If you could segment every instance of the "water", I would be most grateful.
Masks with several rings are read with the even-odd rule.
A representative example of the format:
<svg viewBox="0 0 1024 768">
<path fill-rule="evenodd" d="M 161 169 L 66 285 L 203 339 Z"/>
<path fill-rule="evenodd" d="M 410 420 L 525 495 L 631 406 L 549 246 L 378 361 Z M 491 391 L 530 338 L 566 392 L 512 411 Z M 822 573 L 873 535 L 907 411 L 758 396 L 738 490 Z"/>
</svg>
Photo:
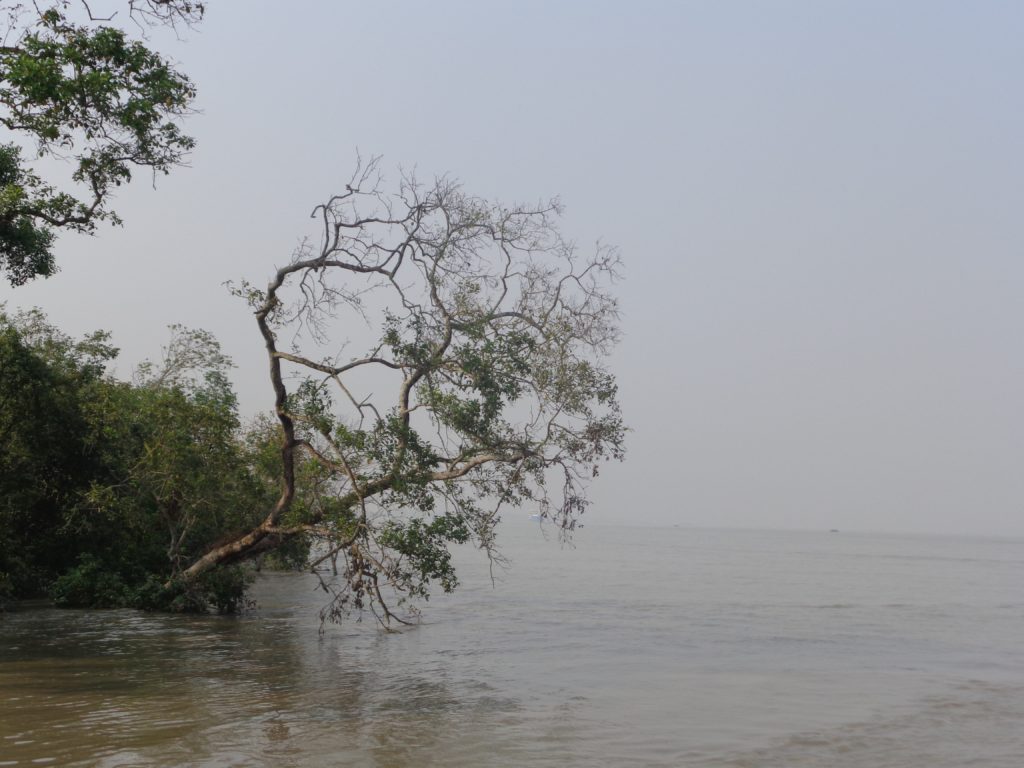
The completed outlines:
<svg viewBox="0 0 1024 768">
<path fill-rule="evenodd" d="M 431 600 L 421 627 L 385 635 L 368 620 L 317 631 L 321 596 L 307 575 L 265 575 L 256 587 L 259 611 L 242 618 L 153 616 L 129 611 L 24 610 L 0 616 L 0 766 L 637 766 L 937 768 L 967 766 L 1021 768 L 1024 752 L 1024 541 L 801 533 L 588 527 L 579 533 L 573 550 L 541 537 L 538 525 L 519 520 L 504 527 L 504 547 L 513 564 L 492 588 L 486 563 L 475 551 L 459 552 L 464 585 L 456 595 Z"/>
</svg>

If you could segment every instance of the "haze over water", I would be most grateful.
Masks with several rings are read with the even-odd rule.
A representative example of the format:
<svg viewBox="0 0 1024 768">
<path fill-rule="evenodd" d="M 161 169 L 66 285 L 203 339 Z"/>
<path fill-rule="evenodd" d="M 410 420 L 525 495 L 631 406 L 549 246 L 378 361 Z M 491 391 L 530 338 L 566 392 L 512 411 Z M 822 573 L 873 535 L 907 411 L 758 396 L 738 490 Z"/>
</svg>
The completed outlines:
<svg viewBox="0 0 1024 768">
<path fill-rule="evenodd" d="M 1024 541 L 802 532 L 772 532 L 593 526 L 579 532 L 574 549 L 542 537 L 538 526 L 518 519 L 504 523 L 504 551 L 513 563 L 492 586 L 480 553 L 461 551 L 463 587 L 456 595 L 431 599 L 422 626 L 396 634 L 381 633 L 370 620 L 317 631 L 321 596 L 309 575 L 265 574 L 254 589 L 260 608 L 241 618 L 165 616 L 125 611 L 25 610 L 0 616 L 0 765 L 109 766 L 422 766 L 578 766 L 605 765 L 953 767 L 1020 768 L 1024 754 Z"/>
</svg>

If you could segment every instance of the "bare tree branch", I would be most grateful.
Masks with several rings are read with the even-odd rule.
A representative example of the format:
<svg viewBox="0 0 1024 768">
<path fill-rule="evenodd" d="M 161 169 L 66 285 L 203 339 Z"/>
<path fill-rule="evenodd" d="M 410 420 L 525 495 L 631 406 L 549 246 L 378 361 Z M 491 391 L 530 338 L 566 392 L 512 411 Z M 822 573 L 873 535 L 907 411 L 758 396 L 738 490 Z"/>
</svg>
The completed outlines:
<svg viewBox="0 0 1024 768">
<path fill-rule="evenodd" d="M 235 562 L 296 531 L 315 532 L 325 546 L 312 567 L 344 555 L 346 566 L 340 582 L 323 583 L 331 598 L 325 617 L 367 607 L 384 622 L 401 619 L 394 607 L 425 594 L 431 582 L 450 590 L 456 583 L 446 546 L 472 540 L 495 557 L 494 530 L 502 510 L 528 505 L 551 519 L 568 536 L 587 506 L 586 488 L 603 460 L 622 458 L 624 434 L 614 380 L 603 361 L 618 336 L 618 306 L 609 288 L 618 277 L 619 254 L 603 245 L 586 257 L 558 231 L 559 203 L 506 207 L 466 195 L 456 182 L 443 177 L 426 186 L 405 175 L 396 193 L 384 193 L 376 158 L 359 167 L 343 191 L 312 210 L 321 237 L 318 245 L 305 241 L 262 291 L 246 286 L 236 292 L 250 300 L 267 353 L 276 417 L 280 427 L 281 492 L 261 525 L 197 559 L 182 575 L 188 580 L 223 562 Z M 335 321 L 342 317 L 367 322 L 381 337 L 368 354 L 345 358 L 279 347 L 278 332 L 299 327 L 312 329 L 310 348 L 329 345 Z M 294 517 L 299 452 L 326 472 L 329 502 L 303 507 L 301 520 Z M 356 394 L 369 383 L 381 396 Z M 334 385 L 343 395 L 337 404 L 330 394 Z"/>
</svg>

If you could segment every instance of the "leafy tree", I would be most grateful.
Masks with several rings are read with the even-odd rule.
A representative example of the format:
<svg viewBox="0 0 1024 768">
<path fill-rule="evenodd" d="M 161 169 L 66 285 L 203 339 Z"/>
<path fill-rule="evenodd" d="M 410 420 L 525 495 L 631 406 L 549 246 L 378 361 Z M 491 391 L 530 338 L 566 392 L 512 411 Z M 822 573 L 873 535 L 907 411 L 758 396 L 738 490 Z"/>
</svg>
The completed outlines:
<svg viewBox="0 0 1024 768">
<path fill-rule="evenodd" d="M 172 325 L 172 336 L 161 361 L 140 364 L 134 384 L 109 382 L 103 401 L 91 403 L 97 423 L 105 432 L 102 449 L 109 465 L 120 468 L 110 484 L 94 482 L 83 504 L 90 514 L 141 521 L 143 526 L 162 532 L 166 547 L 162 565 L 175 575 L 184 559 L 226 532 L 248 523 L 261 498 L 249 465 L 237 412 L 236 398 L 226 375 L 231 363 L 210 333 Z"/>
<path fill-rule="evenodd" d="M 231 363 L 209 333 L 176 327 L 160 361 L 141 365 L 135 383 L 116 381 L 105 372 L 116 352 L 102 332 L 76 342 L 52 327 L 38 311 L 0 317 L 0 433 L 7 450 L 0 455 L 0 595 L 23 597 L 49 593 L 59 606 L 129 606 L 178 610 L 236 610 L 244 600 L 245 573 L 230 567 L 169 589 L 163 585 L 213 543 L 254 525 L 274 493 L 257 464 L 266 437 L 256 430 L 250 440 L 238 421 L 235 397 L 225 375 Z"/>
<path fill-rule="evenodd" d="M 75 504 L 81 489 L 102 471 L 94 457 L 86 448 L 90 426 L 83 413 L 83 403 L 101 380 L 106 362 L 116 354 L 105 334 L 94 334 L 79 343 L 54 331 L 38 311 L 11 317 L 0 309 L 0 435 L 4 449 L 0 454 L 0 592 L 15 595 L 28 595 L 40 592 L 50 578 L 66 564 L 68 541 L 61 531 L 64 511 Z"/>
<path fill-rule="evenodd" d="M 313 210 L 322 230 L 318 244 L 304 243 L 262 290 L 245 283 L 235 291 L 250 302 L 267 351 L 280 438 L 279 459 L 280 494 L 258 525 L 206 552 L 180 574 L 185 583 L 221 566 L 261 555 L 300 535 L 314 542 L 318 562 L 341 556 L 345 564 L 342 583 L 323 582 L 334 595 L 326 614 L 336 616 L 352 608 L 373 610 L 382 622 L 400 618 L 392 609 L 393 599 L 426 598 L 433 583 L 448 591 L 457 585 L 448 545 L 472 541 L 493 553 L 495 526 L 504 505 L 534 505 L 567 534 L 587 507 L 586 488 L 604 460 L 623 458 L 624 427 L 617 402 L 615 379 L 602 363 L 618 336 L 616 302 L 608 289 L 620 265 L 616 250 L 601 246 L 586 256 L 558 230 L 559 204 L 504 207 L 465 194 L 457 184 L 444 178 L 427 187 L 406 177 L 395 194 L 384 193 L 373 161 L 340 193 Z M 380 330 L 380 338 L 362 353 L 346 357 L 329 347 L 332 329 L 361 317 Z M 316 493 L 307 493 L 311 475 Z"/>
<path fill-rule="evenodd" d="M 99 221 L 120 221 L 109 205 L 113 190 L 131 179 L 133 168 L 142 167 L 161 174 L 182 163 L 195 142 L 181 131 L 177 120 L 190 112 L 195 89 L 189 79 L 158 54 L 110 24 L 111 18 L 94 18 L 88 4 L 54 0 L 48 3 L 2 3 L 0 10 L 8 16 L 8 30 L 0 49 L 0 122 L 15 135 L 34 146 L 37 157 L 70 158 L 72 181 L 85 192 L 73 195 L 42 179 L 28 164 L 18 143 L 0 143 L 0 266 L 13 286 L 35 277 L 51 275 L 56 269 L 52 246 L 57 233 L 62 230 L 92 233 Z M 128 0 L 128 13 L 141 29 L 154 24 L 191 24 L 202 18 L 205 4 L 188 0 Z"/>
</svg>

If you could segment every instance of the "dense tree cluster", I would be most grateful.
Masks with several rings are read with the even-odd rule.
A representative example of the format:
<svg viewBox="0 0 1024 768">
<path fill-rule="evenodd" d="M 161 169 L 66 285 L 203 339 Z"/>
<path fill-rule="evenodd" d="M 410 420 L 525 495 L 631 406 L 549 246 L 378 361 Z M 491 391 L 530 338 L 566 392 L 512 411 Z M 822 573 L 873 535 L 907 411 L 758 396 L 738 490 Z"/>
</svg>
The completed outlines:
<svg viewBox="0 0 1024 768">
<path fill-rule="evenodd" d="M 243 430 L 226 372 L 230 363 L 208 333 L 176 327 L 160 361 L 141 365 L 133 382 L 118 381 L 106 372 L 117 352 L 103 332 L 75 341 L 52 327 L 38 311 L 0 316 L 0 435 L 6 450 L 0 453 L 0 595 L 11 598 L 50 595 L 59 606 L 133 606 L 185 610 L 235 610 L 243 599 L 244 573 L 228 567 L 185 586 L 174 581 L 176 574 L 213 542 L 258 520 L 275 491 L 273 438 L 263 423 Z"/>
</svg>

